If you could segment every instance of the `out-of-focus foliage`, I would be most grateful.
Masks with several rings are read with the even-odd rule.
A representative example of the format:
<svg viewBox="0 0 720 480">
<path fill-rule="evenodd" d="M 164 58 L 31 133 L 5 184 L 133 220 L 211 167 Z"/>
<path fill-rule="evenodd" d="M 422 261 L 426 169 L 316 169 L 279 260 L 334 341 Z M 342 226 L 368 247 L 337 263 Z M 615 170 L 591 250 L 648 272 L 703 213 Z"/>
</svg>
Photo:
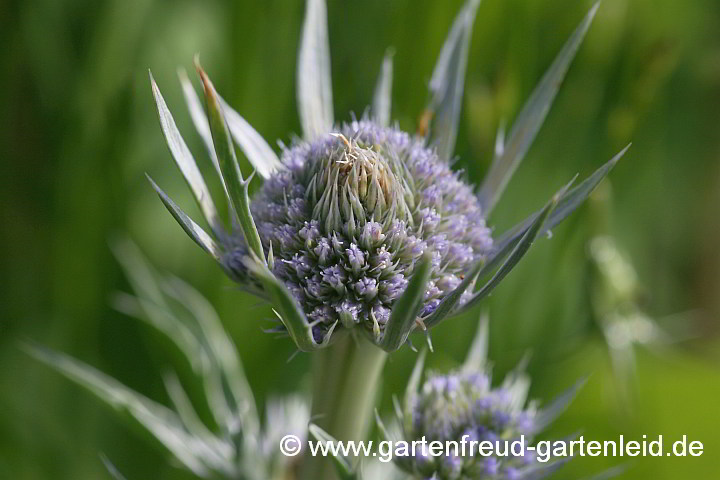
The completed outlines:
<svg viewBox="0 0 720 480">
<path fill-rule="evenodd" d="M 295 106 L 294 71 L 304 4 L 290 1 L 13 0 L 0 4 L 0 195 L 2 288 L 0 292 L 0 478 L 33 479 L 108 478 L 98 454 L 105 451 L 127 478 L 188 478 L 84 392 L 19 352 L 17 340 L 29 338 L 79 357 L 153 399 L 167 403 L 160 378 L 172 346 L 110 308 L 109 299 L 116 290 L 129 290 L 106 242 L 117 231 L 130 233 L 157 266 L 180 276 L 209 297 L 236 342 L 258 400 L 306 386 L 309 358 L 301 354 L 287 364 L 293 345 L 260 332 L 272 313 L 235 289 L 205 255 L 183 235 L 144 180 L 148 171 L 193 215 L 199 214 L 164 145 L 146 73 L 150 66 L 182 131 L 192 132 L 191 119 L 184 114 L 176 67 L 190 68 L 193 54 L 199 52 L 219 91 L 272 144 L 300 132 Z M 604 0 L 537 140 L 490 219 L 499 232 L 520 220 L 576 172 L 586 175 L 632 140 L 633 148 L 611 175 L 613 196 L 602 213 L 586 206 L 534 248 L 490 299 L 491 327 L 490 357 L 501 374 L 531 347 L 532 396 L 547 400 L 585 373 L 593 375 L 549 436 L 561 436 L 583 428 L 586 437 L 600 440 L 658 434 L 704 441 L 707 455 L 697 458 L 636 459 L 624 478 L 703 478 L 716 469 L 720 438 L 713 423 L 719 392 L 720 242 L 720 137 L 716 120 L 720 102 L 720 4 L 715 0 Z M 483 0 L 474 26 L 458 140 L 459 165 L 476 181 L 488 170 L 498 123 L 513 117 L 591 2 L 568 0 Z M 425 104 L 433 63 L 461 1 L 405 0 L 328 1 L 335 111 L 339 120 L 368 107 L 386 47 L 394 46 L 393 118 L 410 131 Z M 656 352 L 637 347 L 630 405 L 621 401 L 593 298 L 597 268 L 587 250 L 596 234 L 609 235 L 633 266 L 644 294 L 635 300 L 649 317 L 691 326 L 696 338 Z M 431 366 L 452 367 L 464 357 L 476 316 L 474 312 L 436 328 Z M 383 405 L 406 383 L 415 355 L 403 350 L 386 366 Z M 619 462 L 615 459 L 584 459 L 573 460 L 557 478 L 578 478 Z M 198 158 L 205 158 L 200 137 L 185 138 Z M 244 174 L 251 172 L 246 159 L 240 159 Z"/>
</svg>

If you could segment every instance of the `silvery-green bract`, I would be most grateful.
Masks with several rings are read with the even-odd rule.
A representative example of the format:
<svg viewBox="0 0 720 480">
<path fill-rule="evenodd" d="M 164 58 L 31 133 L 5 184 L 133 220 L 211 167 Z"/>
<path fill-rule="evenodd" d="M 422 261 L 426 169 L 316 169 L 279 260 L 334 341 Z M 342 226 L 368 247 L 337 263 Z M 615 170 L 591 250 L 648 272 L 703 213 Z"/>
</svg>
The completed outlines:
<svg viewBox="0 0 720 480">
<path fill-rule="evenodd" d="M 516 119 L 507 136 L 501 131 L 497 138 L 495 156 L 485 179 L 477 189 L 450 166 L 457 134 L 472 26 L 480 0 L 468 0 L 458 15 L 443 46 L 430 81 L 430 99 L 418 132 L 411 135 L 390 124 L 392 57 L 386 56 L 369 113 L 347 122 L 336 122 L 333 113 L 325 0 L 308 0 L 299 54 L 297 93 L 303 136 L 277 154 L 257 132 L 218 95 L 206 74 L 196 62 L 205 93 L 205 110 L 185 74 L 180 76 L 192 118 L 224 187 L 231 217 L 228 223 L 221 219 L 207 186 L 154 81 L 152 85 L 163 130 L 173 156 L 188 183 L 210 227 L 212 236 L 195 223 L 153 182 L 159 196 L 187 233 L 221 265 L 225 272 L 247 290 L 271 302 L 281 322 L 279 330 L 287 333 L 301 350 L 308 351 L 327 346 L 340 331 L 361 332 L 382 349 L 392 352 L 407 342 L 409 333 L 417 329 L 427 331 L 445 319 L 481 302 L 520 260 L 538 235 L 552 228 L 572 212 L 616 163 L 624 151 L 577 186 L 562 188 L 545 207 L 502 235 L 492 237 L 486 219 L 532 143 L 596 11 L 594 6 L 563 48 Z M 265 183 L 252 198 L 238 166 L 234 144 L 238 145 Z"/>
</svg>

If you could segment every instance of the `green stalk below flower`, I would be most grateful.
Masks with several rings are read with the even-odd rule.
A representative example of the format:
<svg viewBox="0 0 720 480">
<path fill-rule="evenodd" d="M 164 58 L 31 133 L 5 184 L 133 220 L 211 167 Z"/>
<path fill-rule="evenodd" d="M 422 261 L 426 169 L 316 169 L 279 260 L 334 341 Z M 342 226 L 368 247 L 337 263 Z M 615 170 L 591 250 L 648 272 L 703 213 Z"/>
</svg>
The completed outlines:
<svg viewBox="0 0 720 480">
<path fill-rule="evenodd" d="M 330 347 L 313 353 L 313 394 L 312 417 L 316 423 L 339 441 L 361 441 L 365 440 L 371 420 L 380 381 L 380 374 L 388 354 L 361 336 L 355 336 L 348 333 L 337 339 Z M 300 480 L 333 480 L 337 478 L 330 458 L 312 456 L 307 452 L 301 471 Z"/>
</svg>

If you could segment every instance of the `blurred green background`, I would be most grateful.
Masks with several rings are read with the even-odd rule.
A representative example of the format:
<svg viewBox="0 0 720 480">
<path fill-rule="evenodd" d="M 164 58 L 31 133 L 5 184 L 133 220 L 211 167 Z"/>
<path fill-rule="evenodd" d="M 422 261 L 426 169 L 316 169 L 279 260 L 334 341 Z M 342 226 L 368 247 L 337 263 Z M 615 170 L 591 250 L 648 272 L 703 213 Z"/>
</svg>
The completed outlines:
<svg viewBox="0 0 720 480">
<path fill-rule="evenodd" d="M 302 354 L 288 363 L 292 343 L 261 333 L 271 311 L 237 290 L 184 234 L 159 202 L 143 176 L 148 171 L 178 203 L 199 219 L 190 195 L 163 142 L 146 73 L 151 68 L 188 143 L 207 172 L 212 170 L 187 115 L 176 74 L 178 65 L 190 69 L 193 54 L 199 52 L 220 93 L 273 144 L 299 131 L 294 92 L 295 60 L 304 6 L 303 1 L 77 0 L 7 0 L 0 4 L 0 210 L 2 214 L 0 316 L 0 479 L 108 479 L 97 454 L 104 451 L 130 479 L 188 478 L 92 397 L 20 352 L 19 343 L 29 338 L 84 359 L 154 399 L 166 400 L 159 374 L 168 366 L 168 351 L 153 332 L 109 308 L 109 295 L 129 288 L 107 246 L 110 237 L 128 232 L 157 266 L 187 280 L 211 299 L 234 337 L 259 398 L 306 387 L 309 357 Z M 698 458 L 637 458 L 621 478 L 714 479 L 720 466 L 720 338 L 720 129 L 720 1 L 708 0 L 605 0 L 540 135 L 491 220 L 498 233 L 526 216 L 575 173 L 587 175 L 632 140 L 633 147 L 594 199 L 537 246 L 488 301 L 491 318 L 491 356 L 500 375 L 531 348 L 532 396 L 547 400 L 584 375 L 591 374 L 588 384 L 550 434 L 564 435 L 581 430 L 587 438 L 602 440 L 663 434 L 672 441 L 684 435 L 704 443 L 706 454 Z M 503 118 L 511 120 L 590 4 L 584 0 L 483 0 L 474 29 L 458 147 L 459 163 L 477 183 L 489 165 L 496 127 Z M 396 48 L 393 117 L 411 131 L 427 99 L 426 88 L 435 59 L 462 0 L 328 0 L 336 119 L 366 110 L 385 48 Z M 593 236 L 609 235 L 638 274 L 629 303 L 663 324 L 677 341 L 668 346 L 638 347 L 634 374 L 625 385 L 614 372 L 602 331 L 604 313 L 618 301 L 625 310 L 629 302 L 604 294 L 612 284 L 588 253 Z M 431 366 L 448 369 L 463 358 L 475 327 L 476 314 L 449 322 L 435 332 Z M 383 404 L 403 389 L 415 355 L 406 349 L 392 357 L 386 369 Z M 574 459 L 556 478 L 581 478 L 627 459 Z"/>
</svg>

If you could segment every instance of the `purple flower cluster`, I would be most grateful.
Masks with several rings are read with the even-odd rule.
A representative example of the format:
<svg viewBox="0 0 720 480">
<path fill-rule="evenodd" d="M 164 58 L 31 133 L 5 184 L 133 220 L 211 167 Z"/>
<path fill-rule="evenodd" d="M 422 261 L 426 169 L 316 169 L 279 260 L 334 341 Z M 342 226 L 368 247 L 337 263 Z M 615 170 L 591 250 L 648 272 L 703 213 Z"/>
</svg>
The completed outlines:
<svg viewBox="0 0 720 480">
<path fill-rule="evenodd" d="M 252 212 L 265 250 L 271 247 L 275 258 L 273 272 L 292 293 L 313 326 L 313 335 L 319 340 L 336 321 L 346 328 L 360 326 L 370 331 L 381 332 L 389 318 L 394 301 L 404 292 L 418 259 L 428 250 L 432 255 L 432 274 L 425 293 L 421 317 L 432 313 L 444 296 L 456 288 L 471 265 L 484 257 L 493 243 L 479 203 L 471 187 L 419 139 L 397 129 L 382 127 L 368 120 L 360 120 L 341 126 L 336 134 L 328 134 L 310 142 L 302 142 L 284 151 L 282 158 L 285 168 L 274 173 L 251 201 Z"/>
<path fill-rule="evenodd" d="M 431 478 L 439 480 L 474 479 L 521 479 L 535 459 L 531 456 L 517 458 L 502 451 L 506 447 L 499 447 L 503 455 L 483 456 L 476 451 L 470 452 L 471 442 L 479 442 L 472 446 L 476 449 L 480 442 L 488 441 L 494 444 L 499 440 L 514 440 L 523 435 L 530 439 L 536 430 L 536 409 L 532 406 L 525 407 L 524 392 L 521 401 L 515 401 L 512 385 L 492 389 L 489 376 L 481 372 L 454 372 L 446 375 L 431 374 L 419 391 L 411 396 L 409 417 L 411 421 L 405 432 L 407 442 L 418 441 L 424 438 L 429 442 L 438 441 L 443 442 L 452 441 L 461 442 L 464 437 L 469 447 L 464 457 L 454 455 L 435 457 L 421 451 L 415 452 L 415 456 L 395 459 L 401 468 L 419 478 Z"/>
</svg>

